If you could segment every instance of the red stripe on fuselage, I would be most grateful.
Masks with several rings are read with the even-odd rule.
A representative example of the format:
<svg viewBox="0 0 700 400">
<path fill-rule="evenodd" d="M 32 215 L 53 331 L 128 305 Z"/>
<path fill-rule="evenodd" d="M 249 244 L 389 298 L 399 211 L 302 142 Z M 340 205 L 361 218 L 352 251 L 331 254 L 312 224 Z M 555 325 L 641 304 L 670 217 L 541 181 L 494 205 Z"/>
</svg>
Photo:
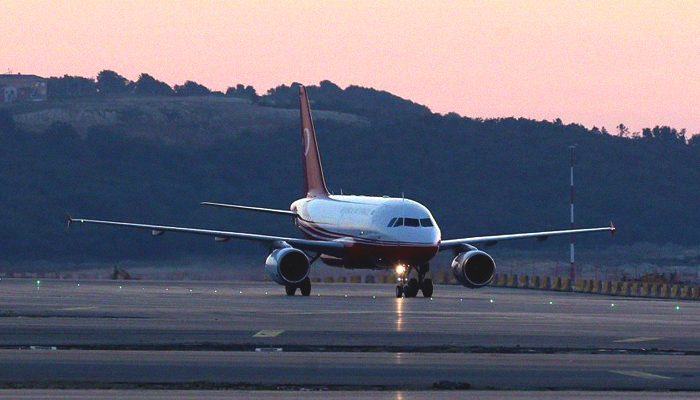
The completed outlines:
<svg viewBox="0 0 700 400">
<path fill-rule="evenodd" d="M 299 220 L 297 226 L 306 237 L 319 240 L 342 240 L 346 246 L 346 255 L 342 260 L 343 267 L 352 268 L 394 268 L 400 264 L 416 266 L 426 264 L 436 255 L 439 249 L 439 244 L 435 244 L 374 240 L 340 233 L 327 230 L 314 223 Z"/>
<path fill-rule="evenodd" d="M 343 260 L 344 266 L 350 268 L 368 268 L 393 269 L 400 264 L 404 265 L 417 266 L 427 264 L 438 252 L 439 246 L 435 245 L 425 245 L 405 243 L 396 243 L 386 244 L 379 242 L 373 243 L 353 243 L 347 246 L 347 255 Z"/>
</svg>

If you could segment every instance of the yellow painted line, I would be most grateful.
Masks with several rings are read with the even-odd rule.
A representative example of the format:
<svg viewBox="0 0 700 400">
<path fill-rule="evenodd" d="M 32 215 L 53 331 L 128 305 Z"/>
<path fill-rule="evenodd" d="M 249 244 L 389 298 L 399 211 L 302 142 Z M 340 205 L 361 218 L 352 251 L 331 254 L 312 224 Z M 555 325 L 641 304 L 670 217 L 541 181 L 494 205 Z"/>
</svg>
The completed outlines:
<svg viewBox="0 0 700 400">
<path fill-rule="evenodd" d="M 279 335 L 285 331 L 282 330 L 261 330 L 253 335 L 253 337 L 264 338 L 278 337 Z"/>
<path fill-rule="evenodd" d="M 616 343 L 634 343 L 641 342 L 659 340 L 663 338 L 657 337 L 638 337 L 636 338 L 632 338 L 617 340 L 613 342 Z"/>
<path fill-rule="evenodd" d="M 652 374 L 639 371 L 629 370 L 614 370 L 610 372 L 627 376 L 644 379 L 663 379 L 670 380 L 674 378 L 666 376 Z"/>
</svg>

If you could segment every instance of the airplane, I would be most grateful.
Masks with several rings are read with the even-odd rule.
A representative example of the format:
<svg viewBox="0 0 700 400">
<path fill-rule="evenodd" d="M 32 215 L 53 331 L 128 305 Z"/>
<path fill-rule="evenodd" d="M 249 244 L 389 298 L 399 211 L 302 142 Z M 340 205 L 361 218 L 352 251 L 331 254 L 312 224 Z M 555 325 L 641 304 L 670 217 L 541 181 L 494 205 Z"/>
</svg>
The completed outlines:
<svg viewBox="0 0 700 400">
<path fill-rule="evenodd" d="M 108 225 L 151 230 L 153 235 L 159 236 L 168 231 L 209 236 L 220 242 L 235 239 L 258 242 L 269 246 L 269 254 L 263 267 L 273 281 L 284 286 L 287 295 L 294 296 L 298 288 L 303 297 L 311 294 L 310 266 L 320 258 L 327 265 L 355 269 L 367 269 L 394 270 L 397 275 L 396 297 L 416 297 L 419 291 L 426 297 L 432 297 L 434 288 L 431 278 L 426 278 L 430 262 L 439 252 L 450 250 L 454 253 L 451 269 L 457 281 L 467 288 L 481 288 L 490 283 L 495 274 L 495 262 L 489 254 L 476 248 L 477 244 L 490 245 L 500 241 L 529 238 L 541 240 L 554 236 L 596 232 L 615 232 L 614 224 L 605 227 L 469 237 L 443 240 L 438 225 L 429 210 L 418 202 L 405 198 L 378 197 L 330 194 L 326 185 L 306 88 L 299 86 L 304 197 L 293 202 L 288 210 L 283 210 L 203 201 L 202 205 L 275 214 L 292 217 L 295 225 L 304 237 L 299 238 L 182 227 L 75 218 L 68 215 L 68 228 L 74 223 Z"/>
</svg>

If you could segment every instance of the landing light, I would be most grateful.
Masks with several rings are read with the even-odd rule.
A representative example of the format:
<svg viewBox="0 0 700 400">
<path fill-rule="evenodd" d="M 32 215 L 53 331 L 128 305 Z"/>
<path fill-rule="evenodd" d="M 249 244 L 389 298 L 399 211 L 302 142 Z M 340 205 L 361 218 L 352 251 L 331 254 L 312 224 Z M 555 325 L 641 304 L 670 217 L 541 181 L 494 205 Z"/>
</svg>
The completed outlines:
<svg viewBox="0 0 700 400">
<path fill-rule="evenodd" d="M 400 264 L 400 265 L 397 266 L 395 270 L 397 275 L 402 275 L 404 274 L 406 270 L 405 266 Z"/>
</svg>

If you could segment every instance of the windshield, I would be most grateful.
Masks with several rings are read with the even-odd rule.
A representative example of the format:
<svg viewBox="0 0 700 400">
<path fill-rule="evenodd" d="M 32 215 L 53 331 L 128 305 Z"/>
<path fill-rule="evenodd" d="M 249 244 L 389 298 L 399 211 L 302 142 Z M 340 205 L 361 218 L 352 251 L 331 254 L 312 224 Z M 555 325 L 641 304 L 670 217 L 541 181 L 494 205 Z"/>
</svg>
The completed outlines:
<svg viewBox="0 0 700 400">
<path fill-rule="evenodd" d="M 434 225 L 431 218 L 420 218 L 422 219 L 414 218 L 394 217 L 388 223 L 387 227 L 397 227 L 401 226 L 414 227 L 433 227 Z"/>
</svg>

